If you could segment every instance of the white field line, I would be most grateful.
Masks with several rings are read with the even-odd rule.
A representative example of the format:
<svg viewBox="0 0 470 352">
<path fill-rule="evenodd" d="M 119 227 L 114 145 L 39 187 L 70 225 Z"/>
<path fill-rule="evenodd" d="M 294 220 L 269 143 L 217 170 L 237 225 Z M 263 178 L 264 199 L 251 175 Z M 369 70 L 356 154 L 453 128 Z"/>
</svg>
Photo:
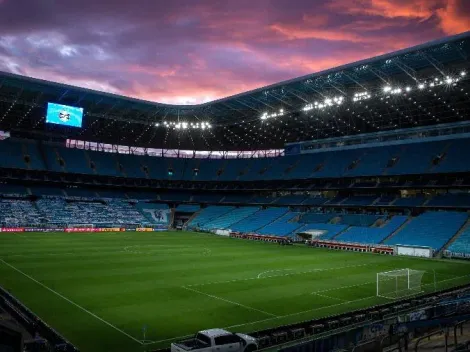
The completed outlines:
<svg viewBox="0 0 470 352">
<path fill-rule="evenodd" d="M 287 317 L 293 316 L 325 309 L 357 302 L 370 299 L 378 297 L 376 295 L 362 298 L 355 300 L 346 301 L 331 305 L 316 308 L 304 311 L 293 313 L 286 315 L 273 317 L 255 321 L 228 326 L 223 329 L 228 329 L 237 328 L 250 325 L 257 324 L 269 321 L 280 319 Z M 356 285 L 340 287 L 338 288 L 313 292 L 311 294 L 317 294 L 322 292 L 326 292 L 335 290 L 339 290 L 347 288 L 370 284 L 375 283 L 375 281 Z M 164 342 L 168 341 L 172 341 L 189 337 L 194 335 L 185 335 L 187 336 L 176 337 L 158 341 L 152 341 L 144 344 L 146 345 L 150 345 Z M 465 276 L 460 276 L 449 279 L 438 281 L 437 283 L 449 281 L 460 278 L 469 277 L 469 275 L 463 275 Z M 393 298 L 382 297 L 393 301 Z M 424 286 L 433 285 L 434 283 L 423 285 Z M 332 296 L 328 298 L 333 298 Z"/>
<path fill-rule="evenodd" d="M 50 288 L 44 284 L 30 276 L 14 266 L 8 263 L 2 259 L 0 259 L 0 263 L 1 262 L 12 269 L 26 277 L 32 281 L 46 289 L 61 298 L 78 308 L 92 316 L 110 327 L 131 339 L 136 342 L 142 345 L 142 342 L 120 329 L 86 309 L 54 290 Z"/>
<path fill-rule="evenodd" d="M 376 283 L 376 281 L 370 281 L 372 282 L 367 282 L 359 284 L 352 285 L 339 287 L 324 290 L 314 291 L 310 294 L 315 294 L 327 292 L 344 289 L 356 287 L 363 286 L 371 284 Z"/>
<path fill-rule="evenodd" d="M 257 278 L 259 279 L 265 274 L 273 272 L 290 271 L 295 270 L 293 269 L 279 269 L 275 270 L 270 270 L 262 272 L 259 274 L 258 274 Z"/>
<path fill-rule="evenodd" d="M 326 298 L 335 300 L 342 301 L 344 302 L 345 300 L 343 299 L 329 296 L 314 292 L 315 293 L 311 293 L 314 294 L 318 296 Z"/>
<path fill-rule="evenodd" d="M 349 268 L 361 267 L 366 266 L 375 265 L 375 263 L 370 263 L 368 264 L 364 264 L 347 266 L 330 268 L 320 269 L 312 269 L 310 270 L 297 272 L 278 275 L 270 275 L 262 277 L 258 277 L 262 274 L 267 273 L 265 272 L 260 273 L 257 277 L 238 279 L 228 280 L 194 284 L 189 285 L 185 285 L 185 287 L 193 287 L 209 285 L 216 284 L 228 283 L 245 281 L 263 279 L 278 277 L 297 275 L 305 274 L 315 272 L 320 272 L 327 271 L 344 269 Z M 276 270 L 277 272 L 285 269 Z"/>
<path fill-rule="evenodd" d="M 224 327 L 224 329 L 230 329 L 239 327 L 244 326 L 256 324 L 265 322 L 284 318 L 302 314 L 311 312 L 343 305 L 356 302 L 365 300 L 373 298 L 376 298 L 376 296 L 365 297 L 360 299 L 348 301 L 341 302 L 336 304 L 316 308 L 304 311 L 289 314 L 281 316 L 276 316 L 260 320 Z M 167 341 L 176 340 L 180 338 L 184 338 L 189 336 L 184 336 L 182 337 L 176 337 L 158 341 L 152 341 L 144 344 L 146 345 L 150 345 L 158 343 Z"/>
<path fill-rule="evenodd" d="M 183 286 L 181 287 L 185 289 L 202 295 L 203 295 L 219 300 L 248 309 L 250 310 L 259 312 L 273 317 L 277 317 L 277 315 L 261 310 L 248 306 L 242 304 L 237 302 L 232 301 L 213 295 L 187 287 Z"/>
</svg>

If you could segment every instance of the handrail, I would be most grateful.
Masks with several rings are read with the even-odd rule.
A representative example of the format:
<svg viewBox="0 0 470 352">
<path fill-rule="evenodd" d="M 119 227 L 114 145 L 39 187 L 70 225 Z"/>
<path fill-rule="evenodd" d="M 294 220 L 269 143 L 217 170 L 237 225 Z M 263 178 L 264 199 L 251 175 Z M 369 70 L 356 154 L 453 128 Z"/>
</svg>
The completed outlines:
<svg viewBox="0 0 470 352">
<path fill-rule="evenodd" d="M 414 351 L 418 352 L 418 347 L 420 342 L 425 339 L 428 338 L 428 339 L 433 336 L 436 335 L 444 333 L 446 336 L 446 347 L 447 345 L 447 334 L 445 330 L 443 329 L 436 331 L 427 335 L 420 337 L 416 342 L 415 346 Z"/>
</svg>

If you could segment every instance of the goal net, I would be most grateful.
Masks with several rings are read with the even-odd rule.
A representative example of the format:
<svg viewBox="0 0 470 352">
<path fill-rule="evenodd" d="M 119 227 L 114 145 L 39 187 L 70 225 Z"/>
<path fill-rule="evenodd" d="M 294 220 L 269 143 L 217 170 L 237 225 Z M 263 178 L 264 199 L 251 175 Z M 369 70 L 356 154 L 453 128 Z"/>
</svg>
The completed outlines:
<svg viewBox="0 0 470 352">
<path fill-rule="evenodd" d="M 422 292 L 422 279 L 425 272 L 420 270 L 406 269 L 401 269 L 390 271 L 377 273 L 377 296 L 394 299 L 417 294 Z"/>
</svg>

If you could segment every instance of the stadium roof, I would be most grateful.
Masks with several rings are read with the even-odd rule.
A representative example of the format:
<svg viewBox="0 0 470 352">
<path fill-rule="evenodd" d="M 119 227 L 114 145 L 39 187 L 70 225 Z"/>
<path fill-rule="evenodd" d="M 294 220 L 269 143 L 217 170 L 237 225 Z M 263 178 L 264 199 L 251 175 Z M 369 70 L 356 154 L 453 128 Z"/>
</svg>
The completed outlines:
<svg viewBox="0 0 470 352">
<path fill-rule="evenodd" d="M 170 105 L 130 98 L 7 73 L 0 73 L 0 130 L 10 131 L 14 135 L 36 134 L 106 143 L 147 147 L 204 150 L 246 150 L 282 148 L 285 143 L 298 141 L 324 138 L 457 121 L 468 118 L 470 111 L 469 91 L 470 65 L 470 31 L 462 34 L 312 74 L 199 105 Z M 83 128 L 79 129 L 47 124 L 44 119 L 47 101 L 83 107 L 85 112 Z"/>
</svg>

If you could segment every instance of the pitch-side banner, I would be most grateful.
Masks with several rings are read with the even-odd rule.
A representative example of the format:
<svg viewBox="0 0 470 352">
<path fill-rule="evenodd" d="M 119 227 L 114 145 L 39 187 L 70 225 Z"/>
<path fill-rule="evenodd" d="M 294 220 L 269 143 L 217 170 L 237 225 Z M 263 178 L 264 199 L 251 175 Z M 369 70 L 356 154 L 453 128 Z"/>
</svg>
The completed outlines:
<svg viewBox="0 0 470 352">
<path fill-rule="evenodd" d="M 154 223 L 159 224 L 168 224 L 170 220 L 170 209 L 153 209 L 143 208 L 142 211 L 146 214 L 152 219 Z"/>
<path fill-rule="evenodd" d="M 23 228 L 2 228 L 1 227 L 0 232 L 23 232 L 26 230 Z"/>
</svg>

